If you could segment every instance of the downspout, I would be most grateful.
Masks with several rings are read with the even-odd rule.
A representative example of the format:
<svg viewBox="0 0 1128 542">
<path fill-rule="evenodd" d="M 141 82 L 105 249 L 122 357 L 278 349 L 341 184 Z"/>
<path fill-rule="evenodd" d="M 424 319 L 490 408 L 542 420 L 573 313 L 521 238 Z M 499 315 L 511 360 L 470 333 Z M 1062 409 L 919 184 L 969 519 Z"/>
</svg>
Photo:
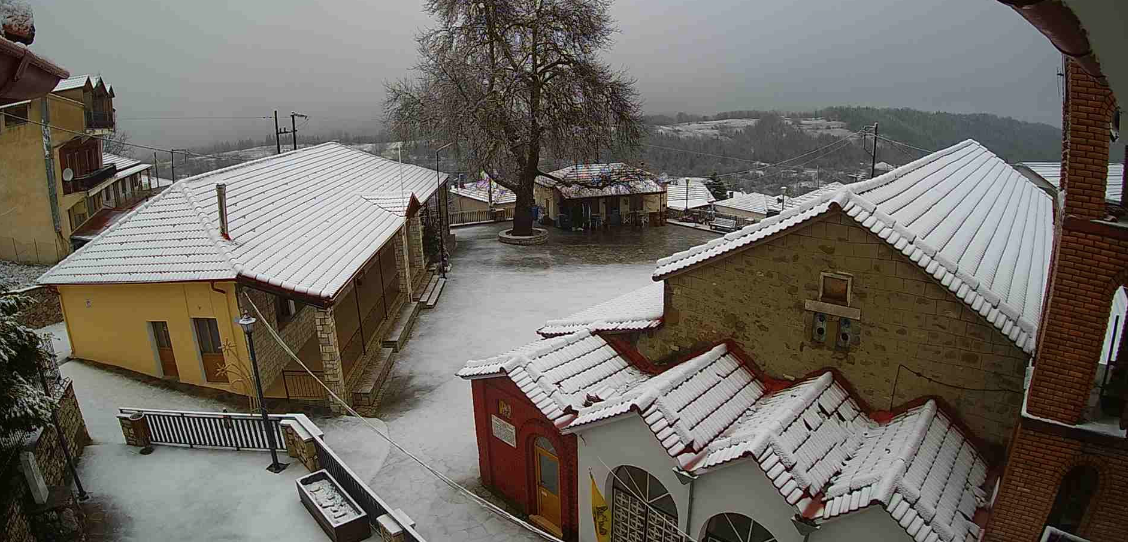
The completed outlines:
<svg viewBox="0 0 1128 542">
<path fill-rule="evenodd" d="M 49 98 L 45 97 L 41 99 L 42 105 L 42 120 L 41 124 L 42 138 L 44 148 L 45 170 L 49 200 L 53 225 L 57 233 L 61 234 L 62 230 L 56 183 L 56 177 L 53 156 L 53 147 L 51 138 Z M 67 252 L 70 252 L 69 242 L 67 242 Z"/>
<path fill-rule="evenodd" d="M 692 520 L 694 497 L 694 482 L 699 476 L 678 467 L 671 468 L 679 480 L 683 485 L 688 485 L 688 496 L 686 518 L 686 522 L 682 529 L 684 533 L 689 533 L 692 524 Z"/>
</svg>

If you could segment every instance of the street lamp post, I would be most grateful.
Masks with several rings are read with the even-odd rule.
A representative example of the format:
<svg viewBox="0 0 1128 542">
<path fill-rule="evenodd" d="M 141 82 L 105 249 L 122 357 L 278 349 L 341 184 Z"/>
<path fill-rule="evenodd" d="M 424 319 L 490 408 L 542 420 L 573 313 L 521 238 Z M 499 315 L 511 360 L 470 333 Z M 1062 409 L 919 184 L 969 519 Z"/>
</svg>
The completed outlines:
<svg viewBox="0 0 1128 542">
<path fill-rule="evenodd" d="M 440 262 L 441 274 L 444 279 L 446 278 L 446 273 L 447 257 L 445 249 L 446 217 L 443 208 L 443 200 L 447 198 L 439 198 L 438 199 L 439 230 L 440 246 Z M 436 160 L 436 173 L 437 195 L 441 197 L 441 174 L 439 171 L 439 153 L 451 145 L 455 142 L 450 142 L 435 150 Z"/>
<path fill-rule="evenodd" d="M 269 417 L 265 406 L 263 390 L 252 337 L 253 325 L 257 320 L 244 310 L 243 316 L 237 322 L 245 332 L 260 408 L 263 424 L 263 429 L 269 446 L 272 459 L 271 465 L 266 469 L 273 473 L 279 473 L 287 468 L 288 463 L 280 463 L 277 456 L 275 435 L 271 428 Z"/>
</svg>

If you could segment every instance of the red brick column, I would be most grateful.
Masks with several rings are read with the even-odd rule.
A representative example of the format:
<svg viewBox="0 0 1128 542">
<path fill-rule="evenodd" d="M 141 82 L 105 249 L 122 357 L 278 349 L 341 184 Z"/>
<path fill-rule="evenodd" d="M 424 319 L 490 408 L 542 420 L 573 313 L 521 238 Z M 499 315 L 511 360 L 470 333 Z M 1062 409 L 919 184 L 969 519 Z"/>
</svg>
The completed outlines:
<svg viewBox="0 0 1128 542">
<path fill-rule="evenodd" d="M 1116 102 L 1110 90 L 1102 86 L 1080 68 L 1070 63 L 1067 76 L 1066 118 L 1062 187 L 1065 193 L 1064 217 L 1055 246 L 1053 277 L 1050 287 L 1047 308 L 1042 324 L 1043 332 L 1036 358 L 1034 375 L 1028 400 L 1030 414 L 1074 425 L 1081 420 L 1097 366 L 1113 293 L 1120 284 L 1113 282 L 1128 263 L 1128 246 L 1097 233 L 1085 232 L 1084 221 L 1104 218 L 1109 146 L 1109 124 Z"/>
</svg>

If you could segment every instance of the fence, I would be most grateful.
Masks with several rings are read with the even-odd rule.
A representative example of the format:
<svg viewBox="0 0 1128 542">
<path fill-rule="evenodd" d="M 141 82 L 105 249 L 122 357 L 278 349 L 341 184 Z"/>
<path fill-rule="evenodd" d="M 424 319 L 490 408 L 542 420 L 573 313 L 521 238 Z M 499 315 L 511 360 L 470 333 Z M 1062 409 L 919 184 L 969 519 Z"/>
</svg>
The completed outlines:
<svg viewBox="0 0 1128 542">
<path fill-rule="evenodd" d="M 48 242 L 37 240 L 19 240 L 10 236 L 0 236 L 0 260 L 12 261 L 17 263 L 43 265 L 53 265 L 67 256 L 70 252 L 69 247 L 59 246 L 60 241 Z"/>
<path fill-rule="evenodd" d="M 757 223 L 759 220 L 712 212 L 708 210 L 693 209 L 686 211 L 671 208 L 667 208 L 666 215 L 668 219 L 698 224 L 709 225 L 717 218 L 728 219 L 733 220 L 737 229 Z"/>
<path fill-rule="evenodd" d="M 270 450 L 269 444 L 263 429 L 263 421 L 260 415 L 248 414 L 196 412 L 122 408 L 119 411 L 124 414 L 143 414 L 148 421 L 149 437 L 152 443 L 193 447 L 199 446 L 240 450 Z M 274 434 L 276 449 L 284 449 L 284 440 L 280 423 L 284 417 L 270 415 L 270 429 Z"/>
<path fill-rule="evenodd" d="M 505 221 L 512 220 L 514 215 L 514 208 L 497 208 L 499 209 L 486 210 L 456 211 L 449 213 L 449 224 L 454 225 Z"/>
<path fill-rule="evenodd" d="M 284 370 L 282 374 L 285 392 L 288 399 L 318 400 L 327 398 L 327 394 L 317 380 L 324 380 L 325 373 L 321 371 L 313 371 L 314 376 L 312 376 L 304 370 Z"/>
<path fill-rule="evenodd" d="M 260 415 L 246 414 L 119 408 L 120 413 L 126 415 L 143 414 L 148 423 L 151 444 L 166 444 L 236 449 L 265 450 L 269 449 L 263 436 L 263 421 Z M 403 541 L 424 542 L 422 536 L 401 517 L 397 517 L 392 508 L 363 481 L 318 435 L 319 431 L 305 430 L 312 436 L 319 467 L 327 471 L 337 482 L 364 510 L 373 524 L 381 515 L 392 515 L 403 529 Z M 275 433 L 276 442 L 284 449 L 285 443 L 281 422 L 289 419 L 303 425 L 302 415 L 268 415 L 271 430 Z"/>
</svg>

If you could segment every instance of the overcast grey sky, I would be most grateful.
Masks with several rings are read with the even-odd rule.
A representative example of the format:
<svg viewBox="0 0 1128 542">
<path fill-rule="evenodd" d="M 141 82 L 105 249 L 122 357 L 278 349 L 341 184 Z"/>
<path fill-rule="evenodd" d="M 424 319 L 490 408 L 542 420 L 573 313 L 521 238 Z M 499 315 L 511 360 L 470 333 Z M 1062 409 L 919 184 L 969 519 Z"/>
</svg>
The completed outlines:
<svg viewBox="0 0 1128 542">
<path fill-rule="evenodd" d="M 648 112 L 693 112 L 706 114 L 733 109 L 795 109 L 834 105 L 867 105 L 961 112 L 985 112 L 1060 125 L 1060 103 L 1056 83 L 1059 54 L 1032 26 L 995 0 L 945 0 L 931 3 L 908 0 L 618 0 L 612 9 L 621 30 L 606 60 L 636 76 Z M 33 48 L 76 73 L 101 73 L 115 88 L 120 130 L 129 131 L 135 142 L 178 147 L 218 140 L 271 135 L 272 120 L 138 120 L 144 117 L 222 116 L 263 116 L 295 110 L 312 115 L 308 128 L 314 132 L 371 131 L 382 110 L 382 82 L 405 76 L 415 60 L 413 34 L 430 23 L 417 0 L 96 0 L 33 0 L 38 34 Z"/>
</svg>

